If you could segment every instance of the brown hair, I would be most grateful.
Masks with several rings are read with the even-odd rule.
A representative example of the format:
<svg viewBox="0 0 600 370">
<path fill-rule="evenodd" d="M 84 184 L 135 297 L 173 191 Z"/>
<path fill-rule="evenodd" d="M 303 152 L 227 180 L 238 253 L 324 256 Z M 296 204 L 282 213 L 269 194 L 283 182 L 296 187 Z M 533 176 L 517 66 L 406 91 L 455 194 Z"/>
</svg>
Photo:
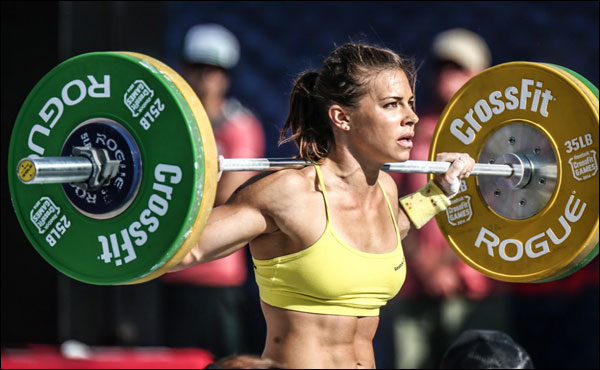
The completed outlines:
<svg viewBox="0 0 600 370">
<path fill-rule="evenodd" d="M 356 107 L 358 101 L 367 91 L 367 82 L 377 73 L 387 70 L 403 70 L 406 74 L 412 89 L 414 93 L 416 78 L 416 71 L 413 59 L 404 59 L 389 49 L 358 43 L 349 43 L 336 48 L 325 60 L 320 72 L 312 71 L 304 71 L 295 81 L 290 96 L 290 111 L 280 134 L 280 145 L 293 140 L 297 145 L 302 159 L 317 162 L 328 155 L 335 142 L 331 123 L 328 114 L 328 110 L 331 105 L 336 104 L 351 108 Z M 285 138 L 287 131 L 291 131 L 291 137 Z"/>
</svg>

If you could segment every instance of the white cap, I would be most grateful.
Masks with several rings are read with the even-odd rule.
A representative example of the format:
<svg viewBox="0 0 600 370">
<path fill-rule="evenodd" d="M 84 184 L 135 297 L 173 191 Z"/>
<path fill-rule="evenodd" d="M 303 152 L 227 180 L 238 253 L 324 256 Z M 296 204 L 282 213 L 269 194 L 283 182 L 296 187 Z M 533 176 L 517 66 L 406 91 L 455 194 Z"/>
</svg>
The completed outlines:
<svg viewBox="0 0 600 370">
<path fill-rule="evenodd" d="M 237 38 L 228 30 L 222 26 L 217 24 L 203 24 L 192 27 L 187 33 L 184 41 L 183 56 L 187 62 L 213 65 L 221 67 L 225 69 L 231 69 L 237 64 L 240 54 L 240 47 Z"/>
<path fill-rule="evenodd" d="M 446 60 L 454 62 L 467 69 L 475 71 L 480 71 L 489 67 L 491 62 L 491 53 L 485 41 L 478 35 L 468 30 L 460 28 L 455 28 L 441 33 L 436 36 L 433 42 L 432 53 L 437 60 Z"/>
</svg>

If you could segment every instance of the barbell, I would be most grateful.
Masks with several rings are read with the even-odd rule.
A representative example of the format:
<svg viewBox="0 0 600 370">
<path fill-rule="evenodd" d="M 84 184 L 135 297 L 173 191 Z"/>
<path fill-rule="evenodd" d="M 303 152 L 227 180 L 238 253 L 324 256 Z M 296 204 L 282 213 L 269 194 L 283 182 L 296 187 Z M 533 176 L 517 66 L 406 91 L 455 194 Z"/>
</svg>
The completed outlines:
<svg viewBox="0 0 600 370">
<path fill-rule="evenodd" d="M 307 161 L 288 159 L 225 159 L 218 156 L 211 125 L 199 99 L 184 79 L 164 63 L 143 54 L 124 52 L 96 52 L 76 56 L 60 64 L 43 77 L 27 97 L 16 120 L 11 137 L 8 164 L 9 188 L 16 215 L 30 243 L 47 262 L 69 277 L 91 284 L 135 284 L 157 278 L 177 265 L 198 240 L 214 203 L 219 171 L 260 171 L 309 165 Z M 491 67 L 474 77 L 458 91 L 442 113 L 431 144 L 430 161 L 412 161 L 384 164 L 383 171 L 433 174 L 446 172 L 450 163 L 431 161 L 438 152 L 466 152 L 478 160 L 471 177 L 462 181 L 460 192 L 436 219 L 451 248 L 469 265 L 491 278 L 512 282 L 546 282 L 572 274 L 598 255 L 598 89 L 580 74 L 563 67 L 546 63 L 512 62 Z"/>
</svg>

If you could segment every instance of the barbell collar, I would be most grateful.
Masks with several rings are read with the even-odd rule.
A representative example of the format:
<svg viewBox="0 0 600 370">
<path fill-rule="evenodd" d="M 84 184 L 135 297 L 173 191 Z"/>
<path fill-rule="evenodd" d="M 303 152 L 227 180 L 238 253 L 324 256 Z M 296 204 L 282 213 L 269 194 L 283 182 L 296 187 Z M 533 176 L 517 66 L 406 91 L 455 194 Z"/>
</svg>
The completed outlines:
<svg viewBox="0 0 600 370">
<path fill-rule="evenodd" d="M 119 169 L 120 161 L 110 159 L 107 149 L 101 149 L 89 147 L 74 147 L 71 154 L 75 157 L 86 157 L 92 164 L 92 174 L 85 182 L 73 183 L 84 190 L 97 190 L 109 184 L 111 179 L 113 179 L 117 174 Z"/>
<path fill-rule="evenodd" d="M 508 179 L 512 188 L 516 189 L 520 189 L 524 187 L 530 183 L 532 173 L 534 169 L 533 165 L 528 156 L 522 154 L 510 153 L 505 153 L 502 157 L 502 163 L 509 164 L 515 168 L 515 174 Z"/>
<path fill-rule="evenodd" d="M 96 190 L 110 183 L 110 180 L 116 176 L 118 172 L 120 161 L 110 159 L 108 153 L 105 149 L 99 149 L 84 147 L 74 147 L 72 156 L 42 157 L 30 157 L 20 160 L 17 166 L 17 176 L 24 184 L 40 184 L 71 183 L 85 190 Z"/>
</svg>

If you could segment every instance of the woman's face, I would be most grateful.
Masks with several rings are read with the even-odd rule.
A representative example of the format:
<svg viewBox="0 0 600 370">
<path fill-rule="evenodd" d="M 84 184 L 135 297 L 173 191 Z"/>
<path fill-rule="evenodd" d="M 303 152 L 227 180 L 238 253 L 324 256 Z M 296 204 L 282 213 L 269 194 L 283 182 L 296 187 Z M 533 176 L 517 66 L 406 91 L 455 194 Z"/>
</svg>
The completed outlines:
<svg viewBox="0 0 600 370">
<path fill-rule="evenodd" d="M 409 159 L 409 155 L 413 145 L 414 127 L 418 120 L 418 116 L 414 113 L 414 98 L 412 90 L 406 75 L 403 70 L 387 70 L 374 75 L 367 84 L 368 92 L 360 99 L 356 108 L 350 111 L 349 115 L 353 145 L 370 158 L 383 163 L 405 161 Z"/>
</svg>

